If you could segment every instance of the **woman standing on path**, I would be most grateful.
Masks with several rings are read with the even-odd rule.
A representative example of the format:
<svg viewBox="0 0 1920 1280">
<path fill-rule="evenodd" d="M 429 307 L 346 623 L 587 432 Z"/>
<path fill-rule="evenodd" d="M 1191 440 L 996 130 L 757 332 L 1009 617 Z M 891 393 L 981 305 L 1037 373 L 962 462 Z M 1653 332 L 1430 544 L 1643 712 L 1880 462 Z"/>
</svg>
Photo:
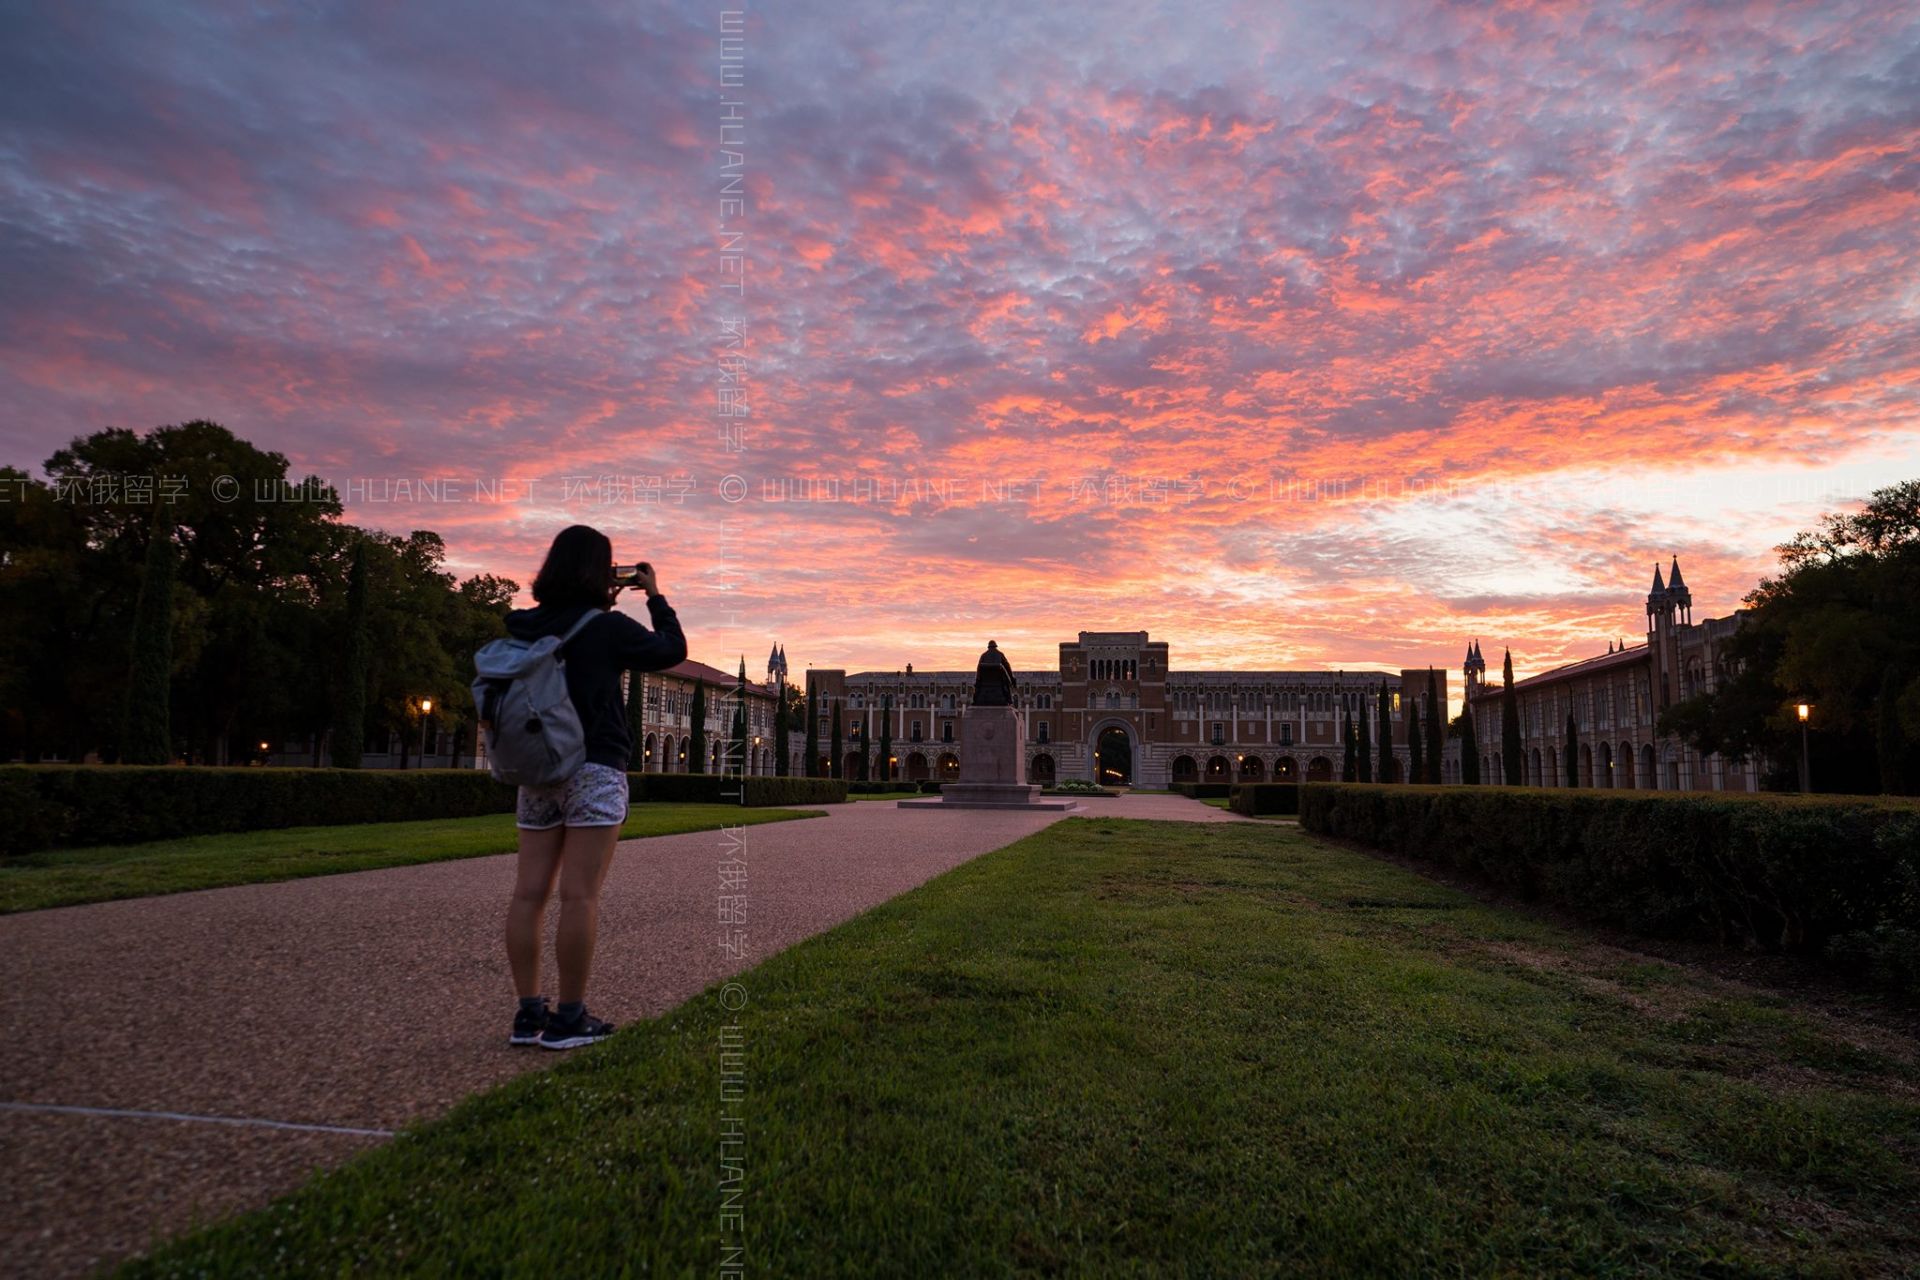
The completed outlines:
<svg viewBox="0 0 1920 1280">
<path fill-rule="evenodd" d="M 588 622 L 564 645 L 565 683 L 584 730 L 586 760 L 572 776 L 552 786 L 519 788 L 517 811 L 519 843 L 516 881 L 506 920 L 506 948 L 519 1003 L 509 1043 L 567 1050 L 605 1038 L 615 1028 L 586 1012 L 584 1000 L 597 933 L 598 895 L 628 810 L 627 768 L 632 746 L 619 673 L 663 670 L 686 660 L 687 645 L 675 613 L 658 590 L 652 566 L 642 563 L 637 574 L 616 583 L 610 539 L 591 527 L 575 525 L 558 533 L 532 586 L 535 607 L 506 615 L 509 634 L 523 640 L 565 634 L 588 613 L 606 611 Z M 550 1010 L 540 990 L 540 950 L 544 912 L 558 877 L 561 905 L 557 939 L 558 1004 Z M 653 631 L 612 608 L 619 593 L 628 584 L 645 591 Z"/>
</svg>

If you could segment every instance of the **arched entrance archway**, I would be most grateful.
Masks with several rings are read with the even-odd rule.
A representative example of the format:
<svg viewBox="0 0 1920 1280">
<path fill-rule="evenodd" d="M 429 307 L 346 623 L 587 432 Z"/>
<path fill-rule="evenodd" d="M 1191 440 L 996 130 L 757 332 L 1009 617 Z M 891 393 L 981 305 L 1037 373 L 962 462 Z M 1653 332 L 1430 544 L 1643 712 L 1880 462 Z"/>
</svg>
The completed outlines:
<svg viewBox="0 0 1920 1280">
<path fill-rule="evenodd" d="M 927 780 L 930 776 L 929 764 L 925 755 L 919 751 L 910 752 L 906 760 L 906 779 L 917 782 Z"/>
<path fill-rule="evenodd" d="M 863 753 L 855 751 L 846 753 L 843 758 L 842 769 L 842 777 L 851 781 L 865 781 L 864 768 L 865 759 Z"/>
<path fill-rule="evenodd" d="M 1247 755 L 1240 760 L 1239 781 L 1256 783 L 1262 781 L 1264 777 L 1264 769 L 1263 762 L 1257 755 Z"/>
<path fill-rule="evenodd" d="M 1628 743 L 1621 743 L 1616 756 L 1617 770 L 1616 785 L 1626 789 L 1634 789 L 1636 785 L 1635 769 L 1636 757 L 1633 747 Z"/>
<path fill-rule="evenodd" d="M 1333 781 L 1333 764 L 1326 756 L 1316 756 L 1309 761 L 1306 774 L 1306 780 L 1312 782 Z"/>
<path fill-rule="evenodd" d="M 1582 787 L 1590 788 L 1594 786 L 1594 765 L 1592 749 L 1588 744 L 1581 744 L 1579 748 L 1579 761 L 1578 776 Z"/>
<path fill-rule="evenodd" d="M 1657 789 L 1658 783 L 1654 749 L 1651 744 L 1644 744 L 1640 751 L 1640 768 L 1639 772 L 1640 786 L 1644 789 Z"/>
<path fill-rule="evenodd" d="M 1198 767 L 1196 761 L 1190 755 L 1181 755 L 1176 757 L 1172 763 L 1171 772 L 1171 779 L 1175 782 L 1193 782 L 1198 780 Z"/>
<path fill-rule="evenodd" d="M 1596 785 L 1603 788 L 1610 788 L 1617 785 L 1612 750 L 1609 744 L 1603 741 L 1600 745 L 1596 761 Z"/>
<path fill-rule="evenodd" d="M 1043 752 L 1034 756 L 1029 768 L 1028 779 L 1030 783 L 1044 786 L 1053 784 L 1056 780 L 1056 764 L 1053 757 L 1048 753 Z"/>
<path fill-rule="evenodd" d="M 1208 759 L 1205 772 L 1205 780 L 1209 782 L 1220 782 L 1230 780 L 1230 775 L 1229 763 L 1226 757 L 1216 754 Z"/>
<path fill-rule="evenodd" d="M 1298 772 L 1296 762 L 1292 756 L 1282 756 L 1277 759 L 1274 766 L 1274 776 L 1277 781 L 1286 782 L 1296 781 Z"/>
<path fill-rule="evenodd" d="M 954 781 L 959 778 L 960 768 L 959 761 L 956 754 L 950 753 L 942 753 L 938 759 L 939 777 L 944 781 Z"/>
<path fill-rule="evenodd" d="M 1109 724 L 1098 729 L 1094 741 L 1095 765 L 1095 781 L 1103 785 L 1130 785 L 1133 777 L 1133 749 L 1131 736 L 1125 727 L 1115 724 Z"/>
<path fill-rule="evenodd" d="M 644 740 L 644 748 L 642 772 L 650 772 L 658 769 L 657 744 L 656 735 L 649 733 Z"/>
</svg>

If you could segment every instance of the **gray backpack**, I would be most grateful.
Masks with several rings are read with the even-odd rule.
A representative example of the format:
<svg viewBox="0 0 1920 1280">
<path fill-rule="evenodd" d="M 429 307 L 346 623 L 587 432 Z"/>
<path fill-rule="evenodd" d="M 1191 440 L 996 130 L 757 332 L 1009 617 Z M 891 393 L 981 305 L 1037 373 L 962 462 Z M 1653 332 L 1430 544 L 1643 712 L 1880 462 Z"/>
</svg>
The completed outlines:
<svg viewBox="0 0 1920 1280">
<path fill-rule="evenodd" d="M 605 610 L 589 610 L 563 635 L 542 637 L 531 641 L 508 637 L 492 640 L 475 653 L 476 677 L 471 687 L 479 719 L 484 727 L 491 774 L 497 781 L 520 786 L 544 786 L 566 780 L 584 764 L 586 754 L 582 721 L 568 694 L 561 648 Z"/>
</svg>

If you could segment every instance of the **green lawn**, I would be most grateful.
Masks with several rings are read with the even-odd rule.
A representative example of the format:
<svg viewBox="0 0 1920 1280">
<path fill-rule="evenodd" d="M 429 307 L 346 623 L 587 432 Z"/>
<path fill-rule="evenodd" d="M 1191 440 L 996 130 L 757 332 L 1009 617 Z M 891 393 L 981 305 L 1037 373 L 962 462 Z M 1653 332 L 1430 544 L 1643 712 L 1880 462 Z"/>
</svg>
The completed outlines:
<svg viewBox="0 0 1920 1280">
<path fill-rule="evenodd" d="M 0 862 L 0 914 L 110 900 L 512 852 L 518 842 L 513 813 L 455 819 L 297 828 L 202 836 L 130 845 L 45 851 Z M 821 811 L 693 803 L 652 802 L 633 805 L 621 836 L 633 838 L 820 816 Z"/>
<path fill-rule="evenodd" d="M 1068 819 L 765 962 L 741 979 L 749 1002 L 728 1015 L 712 992 L 545 1071 L 478 1097 L 266 1209 L 190 1238 L 133 1267 L 134 1275 L 710 1274 L 722 1256 L 719 1026 L 735 1016 L 744 1028 L 744 1263 L 759 1275 L 1706 1275 L 1843 1276 L 1902 1273 L 1920 1254 L 1920 1105 L 1911 1043 L 1586 941 L 1285 827 Z"/>
</svg>

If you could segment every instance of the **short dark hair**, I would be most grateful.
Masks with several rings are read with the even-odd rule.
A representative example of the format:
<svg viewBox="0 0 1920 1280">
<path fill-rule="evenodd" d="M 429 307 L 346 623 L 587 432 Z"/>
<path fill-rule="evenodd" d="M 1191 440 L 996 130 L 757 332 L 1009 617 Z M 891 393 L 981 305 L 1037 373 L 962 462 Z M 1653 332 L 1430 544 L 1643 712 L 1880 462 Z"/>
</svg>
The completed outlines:
<svg viewBox="0 0 1920 1280">
<path fill-rule="evenodd" d="M 540 604 L 558 606 L 587 605 L 603 608 L 610 607 L 612 600 L 612 546 L 608 537 L 596 529 L 581 524 L 564 528 L 554 539 L 531 588 L 534 600 Z"/>
</svg>

